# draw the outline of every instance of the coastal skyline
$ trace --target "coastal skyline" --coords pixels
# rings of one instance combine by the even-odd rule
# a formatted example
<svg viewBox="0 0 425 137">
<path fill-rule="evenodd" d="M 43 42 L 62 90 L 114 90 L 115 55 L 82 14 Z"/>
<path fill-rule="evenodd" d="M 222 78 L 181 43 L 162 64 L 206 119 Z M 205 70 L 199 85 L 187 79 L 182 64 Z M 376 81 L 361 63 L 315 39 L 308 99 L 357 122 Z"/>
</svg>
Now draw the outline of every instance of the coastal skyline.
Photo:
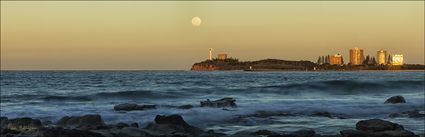
<svg viewBox="0 0 425 137">
<path fill-rule="evenodd" d="M 365 2 L 358 1 L 350 2 L 315 2 L 309 1 L 295 2 L 291 1 L 273 2 L 153 2 L 142 1 L 138 2 L 33 2 L 23 1 L 17 2 L 1 1 L 1 70 L 113 70 L 117 69 L 130 70 L 148 69 L 161 70 L 167 69 L 174 70 L 188 70 L 193 63 L 208 59 L 208 48 L 214 48 L 214 57 L 219 53 L 225 52 L 231 57 L 246 61 L 270 58 L 289 60 L 308 60 L 316 63 L 318 55 L 328 55 L 341 54 L 344 59 L 348 59 L 349 49 L 356 47 L 362 48 L 365 55 L 375 56 L 377 51 L 383 49 L 392 54 L 403 54 L 405 63 L 412 64 L 424 64 L 424 1 L 399 2 L 395 1 Z"/>
</svg>

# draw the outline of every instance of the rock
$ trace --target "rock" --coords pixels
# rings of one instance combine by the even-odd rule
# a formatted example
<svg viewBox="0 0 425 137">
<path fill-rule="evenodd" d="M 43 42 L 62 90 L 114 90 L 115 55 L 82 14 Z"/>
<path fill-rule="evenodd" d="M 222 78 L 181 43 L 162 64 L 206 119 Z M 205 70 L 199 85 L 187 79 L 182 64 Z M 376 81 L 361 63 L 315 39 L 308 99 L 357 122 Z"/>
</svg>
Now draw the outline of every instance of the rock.
<svg viewBox="0 0 425 137">
<path fill-rule="evenodd" d="M 92 130 L 88 130 L 91 132 L 100 134 L 106 137 L 119 137 L 118 135 L 121 131 L 121 129 L 115 128 L 112 128 L 108 129 L 104 129 Z"/>
<path fill-rule="evenodd" d="M 227 136 L 228 137 L 262 137 L 265 135 L 255 135 L 256 133 L 255 132 L 245 131 L 241 131 L 239 132 L 238 132 L 234 134 Z"/>
<path fill-rule="evenodd" d="M 96 133 L 88 131 L 84 131 L 72 129 L 65 129 L 58 127 L 54 128 L 50 128 L 46 129 L 43 130 L 38 132 L 38 136 L 45 137 L 104 137 L 104 136 L 98 133 Z"/>
<path fill-rule="evenodd" d="M 404 129 L 401 125 L 387 121 L 382 120 L 378 119 L 371 119 L 369 120 L 365 120 L 359 121 L 356 125 L 356 129 L 358 130 L 346 130 L 340 131 L 340 134 L 344 137 L 419 137 L 412 132 L 405 130 Z"/>
<path fill-rule="evenodd" d="M 376 132 L 370 132 L 355 130 L 344 130 L 340 132 L 342 136 L 343 137 L 419 137 L 412 132 L 405 130 L 382 131 Z"/>
<path fill-rule="evenodd" d="M 391 114 L 387 116 L 393 118 L 395 117 L 399 117 L 402 116 L 398 113 L 391 113 Z"/>
<path fill-rule="evenodd" d="M 103 126 L 105 126 L 105 124 L 102 119 L 100 115 L 86 115 L 82 116 L 70 116 L 72 117 L 66 116 L 62 118 L 56 123 L 58 127 L 71 128 L 90 129 L 97 129 Z"/>
<path fill-rule="evenodd" d="M 425 117 L 425 111 L 414 110 L 412 111 L 402 112 L 405 114 L 406 114 L 411 118 L 418 118 Z"/>
<path fill-rule="evenodd" d="M 15 118 L 17 119 L 13 119 L 7 120 L 7 124 L 6 128 L 13 130 L 26 131 L 30 130 L 34 130 L 39 129 L 43 127 L 41 121 L 37 119 L 27 118 Z"/>
<path fill-rule="evenodd" d="M 354 130 L 344 130 L 340 131 L 340 133 L 342 136 L 343 137 L 367 137 L 366 135 L 367 133 L 362 131 Z"/>
<path fill-rule="evenodd" d="M 189 109 L 193 108 L 193 105 L 187 104 L 189 105 L 185 105 L 179 106 L 176 108 L 183 109 Z"/>
<path fill-rule="evenodd" d="M 256 135 L 273 135 L 277 134 L 273 132 L 268 130 L 259 130 L 251 134 Z"/>
<path fill-rule="evenodd" d="M 150 137 L 152 133 L 150 133 L 144 129 L 137 128 L 133 127 L 126 127 L 122 129 L 118 134 L 118 136 L 123 137 Z"/>
<path fill-rule="evenodd" d="M 5 136 L 5 137 L 12 136 L 13 137 L 15 135 L 20 133 L 20 131 L 13 130 L 5 128 L 1 128 L 0 136 L 2 137 Z"/>
<path fill-rule="evenodd" d="M 388 130 L 401 130 L 405 129 L 401 125 L 387 121 L 382 120 L 378 119 L 372 119 L 368 120 L 362 120 L 358 122 L 357 121 L 356 128 L 358 130 L 369 132 L 385 131 Z"/>
<path fill-rule="evenodd" d="M 125 123 L 119 122 L 121 123 L 118 123 L 114 126 L 117 127 L 119 129 L 121 129 L 125 127 L 129 127 L 129 125 Z"/>
<path fill-rule="evenodd" d="M 130 127 L 134 127 L 139 128 L 139 127 L 138 123 L 132 123 L 131 125 L 130 123 Z"/>
<path fill-rule="evenodd" d="M 146 126 L 144 129 L 148 129 L 148 130 L 160 133 L 169 134 L 173 134 L 178 133 L 187 134 L 195 136 L 197 136 L 204 132 L 200 129 L 196 127 L 194 127 L 185 122 L 181 116 L 179 115 L 171 115 L 167 116 L 157 115 L 155 118 L 155 123 L 152 123 Z"/>
<path fill-rule="evenodd" d="M 237 107 L 237 105 L 235 103 L 236 100 L 233 98 L 227 97 L 229 98 L 223 98 L 218 100 L 212 101 L 211 102 L 208 98 L 206 101 L 201 101 L 200 103 L 202 108 L 203 107 L 213 107 L 217 108 L 226 107 Z"/>
<path fill-rule="evenodd" d="M 321 112 L 313 112 L 313 114 L 311 115 L 316 116 L 325 117 L 332 118 L 332 116 L 329 112 L 323 111 Z"/>
<path fill-rule="evenodd" d="M 385 104 L 389 103 L 393 104 L 400 103 L 406 103 L 405 99 L 403 98 L 405 97 L 398 95 L 400 96 L 395 96 L 391 97 L 384 102 Z"/>
<path fill-rule="evenodd" d="M 157 115 L 155 118 L 155 123 L 160 124 L 169 124 L 178 125 L 184 127 L 190 127 L 190 125 L 186 123 L 180 115 L 171 115 L 167 116 Z"/>
<path fill-rule="evenodd" d="M 5 128 L 7 126 L 8 122 L 8 118 L 6 117 L 0 117 L 0 123 L 1 129 Z"/>
<path fill-rule="evenodd" d="M 140 110 L 155 109 L 156 107 L 156 105 L 152 104 L 142 104 L 142 105 L 130 103 L 125 103 L 123 104 L 119 104 L 115 106 L 114 105 L 114 110 L 117 111 L 127 111 Z"/>
<path fill-rule="evenodd" d="M 221 133 L 217 133 L 212 130 L 208 130 L 208 131 L 203 133 L 198 136 L 201 137 L 217 137 L 226 136 L 226 134 Z"/>
<path fill-rule="evenodd" d="M 291 133 L 291 135 L 294 135 L 296 137 L 313 137 L 315 135 L 315 131 L 311 129 L 302 129 L 304 130 L 299 130 Z"/>
<path fill-rule="evenodd" d="M 291 134 L 286 134 L 272 135 L 267 136 L 269 137 L 314 137 L 319 136 L 321 135 L 316 135 L 314 130 L 310 129 L 302 129 L 304 130 L 300 130 L 290 133 Z"/>
</svg>

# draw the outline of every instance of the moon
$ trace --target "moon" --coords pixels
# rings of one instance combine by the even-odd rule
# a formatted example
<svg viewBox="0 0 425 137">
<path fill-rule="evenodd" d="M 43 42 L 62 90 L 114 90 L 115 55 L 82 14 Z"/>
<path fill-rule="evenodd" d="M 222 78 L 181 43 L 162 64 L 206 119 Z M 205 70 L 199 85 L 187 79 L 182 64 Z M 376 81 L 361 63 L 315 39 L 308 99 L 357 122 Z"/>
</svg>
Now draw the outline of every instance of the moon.
<svg viewBox="0 0 425 137">
<path fill-rule="evenodd" d="M 193 17 L 191 22 L 192 24 L 192 26 L 200 26 L 202 22 L 201 18 L 199 17 Z"/>
</svg>

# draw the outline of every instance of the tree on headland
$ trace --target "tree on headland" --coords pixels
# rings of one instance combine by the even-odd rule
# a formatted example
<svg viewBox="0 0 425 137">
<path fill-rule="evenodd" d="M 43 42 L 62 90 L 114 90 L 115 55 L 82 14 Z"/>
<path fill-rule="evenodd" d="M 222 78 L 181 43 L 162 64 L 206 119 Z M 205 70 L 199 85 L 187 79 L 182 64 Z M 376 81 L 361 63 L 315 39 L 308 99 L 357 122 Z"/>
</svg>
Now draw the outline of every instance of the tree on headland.
<svg viewBox="0 0 425 137">
<path fill-rule="evenodd" d="M 317 62 L 317 64 L 323 64 L 323 63 L 320 56 L 319 55 Z"/>
<path fill-rule="evenodd" d="M 327 61 L 326 61 L 329 65 L 330 63 L 330 55 L 327 55 Z"/>
<path fill-rule="evenodd" d="M 369 64 L 370 56 L 368 54 L 365 59 L 362 63 L 363 64 Z"/>
<path fill-rule="evenodd" d="M 391 64 L 392 60 L 390 53 L 388 56 L 387 63 L 387 64 Z"/>
<path fill-rule="evenodd" d="M 375 57 L 372 57 L 371 65 L 372 64 L 377 64 Z"/>
</svg>

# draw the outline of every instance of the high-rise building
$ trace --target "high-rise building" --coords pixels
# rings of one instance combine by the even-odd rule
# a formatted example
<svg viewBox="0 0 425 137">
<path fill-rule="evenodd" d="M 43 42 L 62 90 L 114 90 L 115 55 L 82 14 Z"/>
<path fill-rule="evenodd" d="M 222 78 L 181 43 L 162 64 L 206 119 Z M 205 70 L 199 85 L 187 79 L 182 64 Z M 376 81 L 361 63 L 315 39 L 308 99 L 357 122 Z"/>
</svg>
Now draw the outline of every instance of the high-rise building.
<svg viewBox="0 0 425 137">
<path fill-rule="evenodd" d="M 364 59 L 363 49 L 357 48 L 357 47 L 349 50 L 350 56 L 349 54 L 350 60 L 350 64 L 353 65 L 361 65 Z"/>
<path fill-rule="evenodd" d="M 343 59 L 341 55 L 340 54 L 336 54 L 331 56 L 330 57 L 330 64 L 333 65 L 339 65 L 343 64 Z"/>
<path fill-rule="evenodd" d="M 383 65 L 387 64 L 387 60 L 386 59 L 387 55 L 387 51 L 386 50 L 382 50 L 382 49 L 378 51 L 377 52 L 377 58 L 376 56 L 377 60 L 378 65 L 379 64 L 383 64 Z"/>
<path fill-rule="evenodd" d="M 223 53 L 219 53 L 221 54 L 218 54 L 218 58 L 219 60 L 223 60 L 227 59 L 227 54 Z"/>
<path fill-rule="evenodd" d="M 212 60 L 212 53 L 213 49 L 211 48 L 209 48 L 209 60 Z"/>
<path fill-rule="evenodd" d="M 403 65 L 404 64 L 403 59 L 403 55 L 401 54 L 395 54 L 392 56 L 392 60 L 391 64 L 394 65 Z"/>
</svg>

